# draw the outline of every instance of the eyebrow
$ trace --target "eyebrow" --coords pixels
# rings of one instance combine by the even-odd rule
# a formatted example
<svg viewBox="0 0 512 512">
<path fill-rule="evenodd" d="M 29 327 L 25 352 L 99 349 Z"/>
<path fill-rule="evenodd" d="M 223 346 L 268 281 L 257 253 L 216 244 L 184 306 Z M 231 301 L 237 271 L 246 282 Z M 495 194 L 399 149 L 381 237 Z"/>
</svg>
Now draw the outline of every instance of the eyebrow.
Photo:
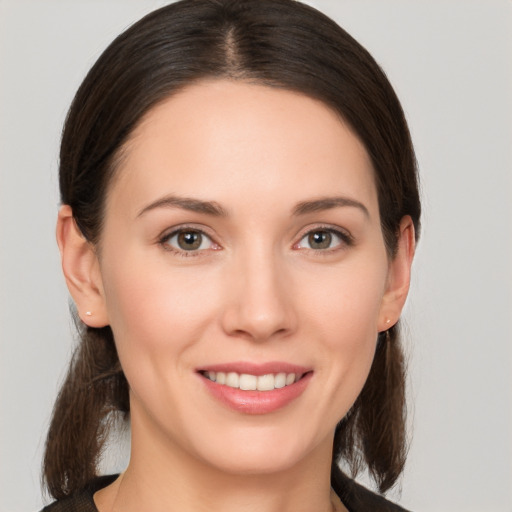
<svg viewBox="0 0 512 512">
<path fill-rule="evenodd" d="M 173 195 L 168 195 L 155 201 L 144 207 L 137 215 L 138 218 L 149 211 L 159 208 L 178 208 L 198 213 L 221 217 L 227 216 L 227 212 L 217 203 L 213 201 L 206 201 L 185 197 L 180 197 Z"/>
<path fill-rule="evenodd" d="M 136 216 L 140 217 L 149 211 L 159 208 L 178 208 L 198 213 L 220 217 L 225 217 L 228 215 L 225 209 L 215 201 L 207 201 L 186 197 L 180 197 L 173 195 L 167 195 L 151 203 L 143 208 Z M 300 202 L 293 208 L 293 215 L 298 216 L 320 211 L 341 207 L 354 207 L 359 209 L 364 213 L 366 217 L 370 216 L 367 208 L 360 202 L 350 198 L 337 196 L 335 197 L 327 197 L 314 200 Z"/>
<path fill-rule="evenodd" d="M 297 216 L 319 211 L 332 209 L 339 207 L 354 207 L 360 209 L 369 219 L 370 215 L 369 212 L 365 205 L 358 201 L 350 198 L 337 196 L 335 197 L 327 197 L 314 200 L 301 202 L 297 204 L 292 213 Z"/>
</svg>

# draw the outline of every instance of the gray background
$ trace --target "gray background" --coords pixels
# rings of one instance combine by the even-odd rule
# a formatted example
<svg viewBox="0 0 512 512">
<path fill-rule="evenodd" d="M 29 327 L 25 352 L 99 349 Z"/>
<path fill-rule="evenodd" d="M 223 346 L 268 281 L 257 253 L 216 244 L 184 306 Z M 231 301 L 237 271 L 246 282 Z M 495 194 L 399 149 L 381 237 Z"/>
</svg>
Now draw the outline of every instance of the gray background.
<svg viewBox="0 0 512 512">
<path fill-rule="evenodd" d="M 510 321 L 512 317 L 512 149 L 512 2 L 508 0 L 320 0 L 309 2 L 330 15 L 367 47 L 386 70 L 403 103 L 411 127 L 421 169 L 424 206 L 424 229 L 414 269 L 414 282 L 406 312 L 410 366 L 411 421 L 415 429 L 408 464 L 402 483 L 401 502 L 410 509 L 427 512 L 458 511 L 512 511 L 512 358 Z M 37 510 L 42 504 L 38 478 L 44 436 L 51 408 L 71 350 L 73 333 L 68 315 L 67 292 L 61 276 L 54 232 L 58 201 L 56 169 L 60 131 L 68 105 L 86 71 L 112 38 L 143 14 L 167 2 L 144 0 L 0 0 L 0 465 L 0 511 Z M 108 459 L 106 469 L 120 465 Z"/>
</svg>

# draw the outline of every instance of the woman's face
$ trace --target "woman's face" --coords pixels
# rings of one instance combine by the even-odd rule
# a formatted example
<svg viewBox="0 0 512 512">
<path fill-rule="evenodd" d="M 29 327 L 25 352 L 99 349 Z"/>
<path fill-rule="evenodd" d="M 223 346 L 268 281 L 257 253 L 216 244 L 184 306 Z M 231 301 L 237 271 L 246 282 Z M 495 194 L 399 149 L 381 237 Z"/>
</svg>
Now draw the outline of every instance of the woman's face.
<svg viewBox="0 0 512 512">
<path fill-rule="evenodd" d="M 129 140 L 117 175 L 108 193 L 99 264 L 104 312 L 112 328 L 124 372 L 130 385 L 133 447 L 159 453 L 176 450 L 199 461 L 227 471 L 254 473 L 286 469 L 318 453 L 330 453 L 335 425 L 346 414 L 361 390 L 371 366 L 378 334 L 398 318 L 393 304 L 394 270 L 383 241 L 372 166 L 362 143 L 334 112 L 320 102 L 300 94 L 258 85 L 218 80 L 192 85 L 150 111 Z"/>
</svg>

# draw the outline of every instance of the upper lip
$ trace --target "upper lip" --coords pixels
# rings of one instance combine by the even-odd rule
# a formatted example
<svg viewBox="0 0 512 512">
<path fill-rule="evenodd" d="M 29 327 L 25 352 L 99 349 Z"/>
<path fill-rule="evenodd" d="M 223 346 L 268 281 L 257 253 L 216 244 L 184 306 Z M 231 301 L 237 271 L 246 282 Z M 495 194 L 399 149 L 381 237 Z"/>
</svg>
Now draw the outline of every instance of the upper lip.
<svg viewBox="0 0 512 512">
<path fill-rule="evenodd" d="M 202 366 L 197 369 L 198 372 L 222 372 L 226 373 L 233 372 L 240 374 L 246 374 L 258 376 L 272 374 L 284 373 L 289 374 L 293 373 L 298 374 L 304 374 L 312 370 L 311 368 L 286 362 L 274 361 L 262 363 L 249 362 L 245 361 L 240 361 L 236 362 L 222 363 Z"/>
</svg>

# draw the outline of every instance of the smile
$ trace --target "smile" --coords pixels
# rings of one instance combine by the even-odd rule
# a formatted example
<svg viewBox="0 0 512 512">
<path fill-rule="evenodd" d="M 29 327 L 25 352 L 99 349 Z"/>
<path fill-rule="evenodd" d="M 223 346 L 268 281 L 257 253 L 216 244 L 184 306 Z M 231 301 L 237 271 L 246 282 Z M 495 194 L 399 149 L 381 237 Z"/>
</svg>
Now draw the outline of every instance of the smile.
<svg viewBox="0 0 512 512">
<path fill-rule="evenodd" d="M 206 378 L 215 383 L 237 389 L 251 391 L 271 391 L 275 389 L 280 389 L 295 383 L 302 378 L 303 374 L 289 373 L 282 372 L 275 374 L 271 373 L 263 375 L 255 375 L 244 373 L 240 374 L 235 372 L 221 372 L 207 371 L 202 373 Z"/>
<path fill-rule="evenodd" d="M 259 415 L 275 412 L 287 406 L 298 398 L 304 393 L 312 379 L 314 371 L 310 368 L 281 362 L 274 362 L 259 364 L 247 362 L 237 362 L 214 365 L 198 369 L 197 372 L 211 397 L 230 409 L 244 414 Z"/>
</svg>

